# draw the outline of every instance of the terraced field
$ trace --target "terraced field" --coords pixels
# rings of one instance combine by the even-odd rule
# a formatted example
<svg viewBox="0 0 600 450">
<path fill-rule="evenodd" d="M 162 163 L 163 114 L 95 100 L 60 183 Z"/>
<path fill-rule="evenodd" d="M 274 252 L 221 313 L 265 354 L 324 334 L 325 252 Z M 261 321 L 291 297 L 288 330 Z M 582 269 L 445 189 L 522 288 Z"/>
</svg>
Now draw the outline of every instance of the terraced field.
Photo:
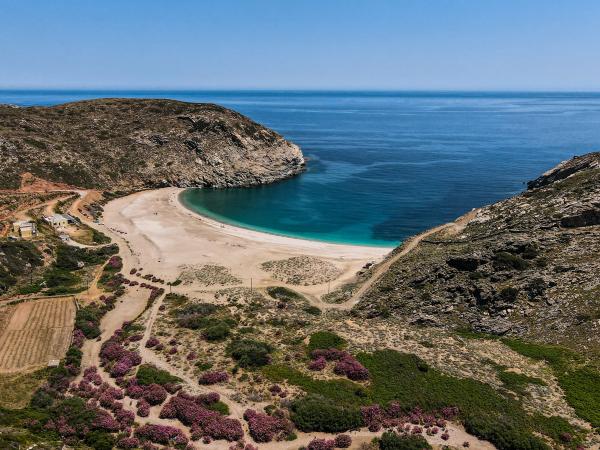
<svg viewBox="0 0 600 450">
<path fill-rule="evenodd" d="M 24 303 L 14 306 L 8 306 L 0 309 L 0 321 L 3 325 L 0 337 L 0 373 L 11 373 L 46 366 L 50 360 L 62 358 L 67 350 L 72 334 L 75 312 L 75 306 L 72 298 L 57 298 Z"/>
</svg>

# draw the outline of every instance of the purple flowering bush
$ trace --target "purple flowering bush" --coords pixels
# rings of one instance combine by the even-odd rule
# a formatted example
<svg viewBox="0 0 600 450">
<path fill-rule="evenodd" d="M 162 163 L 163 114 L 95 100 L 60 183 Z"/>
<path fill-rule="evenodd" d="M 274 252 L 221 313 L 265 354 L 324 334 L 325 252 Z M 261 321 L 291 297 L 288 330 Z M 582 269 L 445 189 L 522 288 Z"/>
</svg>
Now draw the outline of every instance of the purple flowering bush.
<svg viewBox="0 0 600 450">
<path fill-rule="evenodd" d="M 216 412 L 206 408 L 211 404 L 218 402 L 219 398 L 218 394 L 210 394 L 197 396 L 193 396 L 179 391 L 178 394 L 170 398 L 168 402 L 164 405 L 160 413 L 160 418 L 169 419 L 177 419 L 184 424 L 191 427 L 193 440 L 208 437 L 211 439 L 224 439 L 230 441 L 234 441 L 243 437 L 243 432 L 241 424 L 238 420 L 225 417 Z"/>
<path fill-rule="evenodd" d="M 244 413 L 244 418 L 248 423 L 251 436 L 257 442 L 269 442 L 273 440 L 282 440 L 293 431 L 293 425 L 290 420 L 286 418 L 283 414 L 270 416 L 266 414 L 258 412 L 252 409 L 247 409 Z"/>
<path fill-rule="evenodd" d="M 343 375 L 350 379 L 354 381 L 363 381 L 369 379 L 369 371 L 359 362 L 352 356 L 347 354 L 337 361 L 334 367 L 334 373 L 339 375 Z"/>
<path fill-rule="evenodd" d="M 335 437 L 334 442 L 336 448 L 348 448 L 350 447 L 352 443 L 352 437 L 346 434 L 340 434 Z"/>
<path fill-rule="evenodd" d="M 166 445 L 173 443 L 177 445 L 182 444 L 184 445 L 188 443 L 188 440 L 184 433 L 180 429 L 170 426 L 151 424 L 146 424 L 136 429 L 135 436 L 141 440 L 146 440 L 155 443 Z"/>
<path fill-rule="evenodd" d="M 221 371 L 207 371 L 202 374 L 199 379 L 199 384 L 204 385 L 210 385 L 222 382 L 226 382 L 229 378 L 228 373 Z"/>
<path fill-rule="evenodd" d="M 332 450 L 335 448 L 335 444 L 334 440 L 323 439 L 319 439 L 315 438 L 308 444 L 307 449 L 310 450 Z"/>
<path fill-rule="evenodd" d="M 166 389 L 162 386 L 154 383 L 144 387 L 143 398 L 145 400 L 151 405 L 157 405 L 163 403 L 166 399 L 168 395 Z"/>
</svg>

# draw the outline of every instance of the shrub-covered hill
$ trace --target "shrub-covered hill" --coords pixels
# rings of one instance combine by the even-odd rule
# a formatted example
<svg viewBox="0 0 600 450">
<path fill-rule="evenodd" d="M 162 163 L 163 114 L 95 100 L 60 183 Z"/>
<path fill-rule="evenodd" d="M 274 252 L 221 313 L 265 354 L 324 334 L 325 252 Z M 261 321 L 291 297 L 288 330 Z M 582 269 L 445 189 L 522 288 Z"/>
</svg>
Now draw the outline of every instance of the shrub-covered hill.
<svg viewBox="0 0 600 450">
<path fill-rule="evenodd" d="M 276 133 L 231 110 L 212 104 L 187 103 L 172 100 L 136 99 L 100 99 L 64 104 L 59 106 L 22 108 L 8 105 L 0 105 L 0 188 L 15 188 L 19 186 L 21 174 L 28 172 L 42 179 L 83 187 L 111 190 L 166 186 L 192 186 L 221 187 L 257 185 L 282 179 L 301 172 L 305 166 L 301 149 Z"/>
<path fill-rule="evenodd" d="M 493 334 L 521 336 L 540 341 L 565 344 L 579 350 L 600 348 L 597 337 L 600 330 L 600 153 L 591 153 L 563 163 L 529 184 L 528 190 L 514 197 L 483 208 L 459 235 L 446 235 L 442 232 L 422 241 L 414 251 L 396 261 L 362 298 L 356 309 L 360 315 L 370 316 L 393 314 L 407 318 L 410 322 L 443 327 L 464 328 Z"/>
</svg>

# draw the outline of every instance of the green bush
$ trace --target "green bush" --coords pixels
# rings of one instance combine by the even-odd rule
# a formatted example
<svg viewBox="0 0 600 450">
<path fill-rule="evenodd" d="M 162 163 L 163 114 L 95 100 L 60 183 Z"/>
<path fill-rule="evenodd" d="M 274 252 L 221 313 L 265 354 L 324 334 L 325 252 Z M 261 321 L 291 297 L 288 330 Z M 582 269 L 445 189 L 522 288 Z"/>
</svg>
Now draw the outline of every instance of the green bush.
<svg viewBox="0 0 600 450">
<path fill-rule="evenodd" d="M 140 385 L 144 385 L 157 384 L 161 385 L 170 384 L 177 384 L 181 382 L 181 379 L 175 376 L 164 370 L 156 368 L 155 366 L 147 364 L 139 365 L 136 375 L 137 380 Z"/>
<path fill-rule="evenodd" d="M 284 287 L 277 286 L 275 287 L 267 287 L 266 292 L 273 298 L 279 300 L 287 301 L 294 300 L 302 300 L 304 297 L 298 293 L 288 288 Z"/>
<path fill-rule="evenodd" d="M 230 414 L 229 408 L 227 404 L 223 403 L 222 401 L 218 401 L 207 406 L 207 408 L 213 411 L 215 411 L 222 415 L 226 416 Z"/>
<path fill-rule="evenodd" d="M 378 442 L 380 450 L 421 450 L 432 449 L 432 448 L 422 435 L 400 435 L 391 431 L 385 431 L 382 435 Z"/>
<path fill-rule="evenodd" d="M 324 397 L 313 395 L 308 395 L 294 401 L 291 406 L 292 413 L 291 417 L 299 430 L 307 432 L 324 432 L 335 433 L 360 428 L 362 424 L 361 414 L 359 408 L 343 406 Z"/>
<path fill-rule="evenodd" d="M 266 365 L 270 363 L 270 354 L 273 350 L 272 346 L 266 343 L 249 339 L 244 339 L 240 340 L 236 340 L 229 343 L 226 349 L 228 354 L 238 363 L 240 367 L 249 368 L 254 368 Z"/>
<path fill-rule="evenodd" d="M 309 341 L 308 348 L 309 353 L 317 349 L 323 349 L 336 348 L 341 349 L 345 347 L 346 341 L 342 338 L 336 334 L 328 331 L 321 331 L 312 334 Z"/>
<path fill-rule="evenodd" d="M 230 326 L 224 322 L 217 322 L 216 324 L 209 326 L 203 330 L 202 335 L 207 341 L 221 341 L 227 338 L 230 334 Z"/>
<path fill-rule="evenodd" d="M 109 433 L 104 431 L 94 430 L 87 433 L 85 437 L 84 442 L 89 446 L 95 450 L 113 450 L 115 443 L 115 438 Z"/>
<path fill-rule="evenodd" d="M 167 293 L 164 298 L 164 302 L 168 304 L 170 307 L 179 308 L 184 305 L 189 301 L 189 299 L 186 295 L 174 293 Z"/>
<path fill-rule="evenodd" d="M 99 328 L 100 318 L 102 317 L 102 313 L 97 306 L 90 305 L 79 308 L 77 311 L 75 318 L 75 327 L 81 330 L 87 339 L 93 339 L 99 336 L 101 332 Z"/>
<path fill-rule="evenodd" d="M 66 354 L 64 364 L 67 365 L 72 365 L 78 367 L 80 367 L 83 353 L 80 349 L 74 346 L 70 346 Z"/>
<path fill-rule="evenodd" d="M 111 242 L 111 239 L 103 233 L 93 228 L 91 228 L 92 232 L 92 241 L 96 244 L 102 245 L 103 244 L 107 244 Z"/>
<path fill-rule="evenodd" d="M 505 287 L 499 292 L 499 296 L 502 301 L 513 303 L 516 301 L 519 291 L 519 290 L 513 287 Z"/>
<path fill-rule="evenodd" d="M 51 288 L 60 287 L 72 287 L 80 282 L 80 278 L 75 274 L 67 270 L 60 268 L 56 267 L 48 270 L 44 275 L 45 282 L 47 287 Z"/>
<path fill-rule="evenodd" d="M 61 244 L 57 247 L 56 254 L 56 267 L 67 270 L 75 270 L 79 268 L 79 262 L 82 262 L 87 265 L 96 265 L 104 263 L 109 257 L 118 253 L 118 246 L 115 244 L 95 249 L 87 249 Z"/>
<path fill-rule="evenodd" d="M 365 395 L 365 391 L 362 386 L 349 380 L 336 378 L 328 380 L 319 380 L 314 378 L 286 365 L 270 365 L 262 369 L 263 373 L 266 377 L 275 382 L 285 382 L 299 387 L 307 393 L 326 398 L 336 403 L 353 406 L 358 406 L 369 402 L 369 394 Z"/>
<path fill-rule="evenodd" d="M 318 307 L 314 306 L 311 305 L 304 308 L 304 311 L 309 314 L 311 315 L 318 316 L 322 314 L 321 310 Z"/>
<path fill-rule="evenodd" d="M 526 393 L 526 387 L 530 384 L 543 385 L 547 384 L 541 379 L 510 371 L 500 371 L 498 374 L 499 380 L 503 383 L 504 387 L 516 393 L 523 395 Z"/>
<path fill-rule="evenodd" d="M 508 270 L 512 269 L 521 271 L 526 269 L 530 264 L 525 260 L 519 256 L 508 252 L 500 251 L 502 252 L 497 252 L 494 256 L 494 265 L 497 269 L 502 270 Z"/>
<path fill-rule="evenodd" d="M 33 283 L 23 286 L 18 290 L 19 294 L 24 295 L 38 293 L 43 289 L 41 282 L 33 282 Z"/>
</svg>

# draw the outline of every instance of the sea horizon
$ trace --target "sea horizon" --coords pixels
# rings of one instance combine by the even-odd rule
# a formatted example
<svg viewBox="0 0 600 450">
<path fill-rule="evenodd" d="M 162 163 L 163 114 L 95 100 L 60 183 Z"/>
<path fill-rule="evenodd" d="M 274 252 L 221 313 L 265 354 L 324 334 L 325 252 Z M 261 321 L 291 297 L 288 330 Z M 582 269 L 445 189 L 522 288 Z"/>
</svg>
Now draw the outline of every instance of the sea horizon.
<svg viewBox="0 0 600 450">
<path fill-rule="evenodd" d="M 525 189 L 525 184 L 564 159 L 600 148 L 600 92 L 413 91 L 363 90 L 170 90 L 0 89 L 0 102 L 28 106 L 47 106 L 73 101 L 108 97 L 163 98 L 193 102 L 211 102 L 233 109 L 274 130 L 301 147 L 308 162 L 306 172 L 289 180 L 250 189 L 194 190 L 184 194 L 186 207 L 225 223 L 274 234 L 333 243 L 375 246 L 394 246 L 411 236 L 437 225 L 449 222 L 471 210 L 517 194 Z"/>
</svg>

